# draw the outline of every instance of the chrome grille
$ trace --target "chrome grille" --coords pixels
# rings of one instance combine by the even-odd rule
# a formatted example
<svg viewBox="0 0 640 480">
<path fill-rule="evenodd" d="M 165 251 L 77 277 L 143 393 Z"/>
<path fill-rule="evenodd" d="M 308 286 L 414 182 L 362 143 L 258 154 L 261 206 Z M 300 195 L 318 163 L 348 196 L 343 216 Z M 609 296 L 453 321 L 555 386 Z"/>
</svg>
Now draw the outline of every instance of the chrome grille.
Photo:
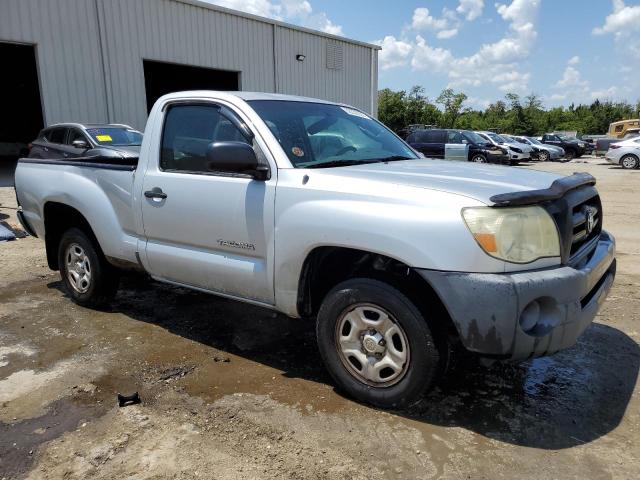
<svg viewBox="0 0 640 480">
<path fill-rule="evenodd" d="M 573 207 L 572 212 L 572 224 L 573 226 L 571 239 L 570 258 L 577 254 L 583 246 L 599 235 L 602 229 L 602 211 L 599 196 L 595 196 Z"/>
<path fill-rule="evenodd" d="M 590 185 L 571 190 L 558 199 L 541 204 L 553 217 L 558 227 L 561 241 L 561 255 L 563 264 L 574 265 L 585 260 L 595 246 L 595 239 L 601 234 L 603 219 L 600 198 L 594 186 Z"/>
</svg>

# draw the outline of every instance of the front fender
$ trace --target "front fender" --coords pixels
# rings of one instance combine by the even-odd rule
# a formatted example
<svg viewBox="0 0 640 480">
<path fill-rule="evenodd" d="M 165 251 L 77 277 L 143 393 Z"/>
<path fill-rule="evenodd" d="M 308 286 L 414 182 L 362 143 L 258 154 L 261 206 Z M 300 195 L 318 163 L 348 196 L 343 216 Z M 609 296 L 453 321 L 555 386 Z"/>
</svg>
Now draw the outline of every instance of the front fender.
<svg viewBox="0 0 640 480">
<path fill-rule="evenodd" d="M 384 255 L 416 268 L 441 269 L 452 271 L 504 271 L 504 263 L 485 255 L 477 245 L 464 224 L 460 212 L 464 206 L 479 205 L 477 201 L 455 194 L 412 187 L 388 185 L 386 191 L 380 190 L 375 195 L 359 193 L 355 185 L 347 191 L 337 191 L 329 185 L 323 185 L 319 174 L 313 188 L 308 188 L 295 177 L 303 174 L 291 169 L 279 174 L 278 192 L 276 196 L 275 261 L 275 295 L 277 308 L 292 316 L 298 316 L 297 303 L 300 274 L 305 260 L 314 249 L 325 246 L 344 247 Z"/>
</svg>

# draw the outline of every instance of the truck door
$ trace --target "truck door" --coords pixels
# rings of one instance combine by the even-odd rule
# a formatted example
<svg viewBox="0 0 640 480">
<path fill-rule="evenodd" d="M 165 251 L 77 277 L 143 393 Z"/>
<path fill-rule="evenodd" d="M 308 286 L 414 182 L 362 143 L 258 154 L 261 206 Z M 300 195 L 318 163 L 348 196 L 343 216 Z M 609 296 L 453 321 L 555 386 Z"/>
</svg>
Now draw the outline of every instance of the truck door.
<svg viewBox="0 0 640 480">
<path fill-rule="evenodd" d="M 145 266 L 154 278 L 200 288 L 225 295 L 250 299 L 263 303 L 274 304 L 273 277 L 273 242 L 275 175 L 268 181 L 256 180 L 247 175 L 229 172 L 209 171 L 206 156 L 207 145 L 220 141 L 235 141 L 248 143 L 233 123 L 220 113 L 219 106 L 212 103 L 192 104 L 176 103 L 165 108 L 160 149 L 151 149 L 142 189 L 142 214 L 146 245 Z M 258 141 L 253 140 L 254 150 L 259 150 Z"/>
<path fill-rule="evenodd" d="M 464 141 L 468 143 L 463 143 L 463 139 L 461 133 L 458 131 L 447 131 L 446 135 L 445 154 L 444 158 L 447 160 L 464 161 L 468 161 L 468 154 L 469 148 L 468 141 Z"/>
</svg>

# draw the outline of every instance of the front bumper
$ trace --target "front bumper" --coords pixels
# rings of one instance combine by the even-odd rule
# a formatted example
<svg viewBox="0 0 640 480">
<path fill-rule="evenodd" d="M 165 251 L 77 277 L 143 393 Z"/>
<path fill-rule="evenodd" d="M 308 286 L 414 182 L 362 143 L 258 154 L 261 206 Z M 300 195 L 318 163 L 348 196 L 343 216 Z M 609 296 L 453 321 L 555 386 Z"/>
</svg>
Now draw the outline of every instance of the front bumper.
<svg viewBox="0 0 640 480">
<path fill-rule="evenodd" d="M 577 339 L 593 320 L 612 286 L 615 275 L 615 239 L 603 230 L 588 261 L 579 268 L 564 266 L 543 270 L 505 274 L 462 273 L 425 270 L 416 271 L 429 282 L 445 305 L 457 329 L 463 345 L 469 350 L 488 357 L 516 360 L 521 360 L 550 354 L 573 345 Z M 530 315 L 532 305 L 540 305 L 539 314 L 541 328 L 525 331 L 523 327 L 525 315 Z"/>
<path fill-rule="evenodd" d="M 511 157 L 511 160 L 529 160 L 531 157 L 530 153 L 526 152 L 527 153 L 519 153 L 511 151 L 510 153 Z"/>
<path fill-rule="evenodd" d="M 619 160 L 616 158 L 612 156 L 611 156 L 607 153 L 605 156 L 606 161 L 612 164 L 619 164 Z"/>
</svg>

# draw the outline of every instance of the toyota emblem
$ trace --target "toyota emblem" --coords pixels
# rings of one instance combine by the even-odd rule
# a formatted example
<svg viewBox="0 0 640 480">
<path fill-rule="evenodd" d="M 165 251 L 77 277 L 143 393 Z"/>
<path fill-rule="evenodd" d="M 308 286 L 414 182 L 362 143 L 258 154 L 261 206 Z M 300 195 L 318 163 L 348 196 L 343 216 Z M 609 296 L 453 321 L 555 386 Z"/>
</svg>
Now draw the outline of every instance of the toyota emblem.
<svg viewBox="0 0 640 480">
<path fill-rule="evenodd" d="M 588 236 L 594 229 L 596 225 L 596 215 L 598 211 L 597 208 L 590 206 L 585 206 L 584 213 L 586 218 L 586 222 L 585 229 Z"/>
</svg>

